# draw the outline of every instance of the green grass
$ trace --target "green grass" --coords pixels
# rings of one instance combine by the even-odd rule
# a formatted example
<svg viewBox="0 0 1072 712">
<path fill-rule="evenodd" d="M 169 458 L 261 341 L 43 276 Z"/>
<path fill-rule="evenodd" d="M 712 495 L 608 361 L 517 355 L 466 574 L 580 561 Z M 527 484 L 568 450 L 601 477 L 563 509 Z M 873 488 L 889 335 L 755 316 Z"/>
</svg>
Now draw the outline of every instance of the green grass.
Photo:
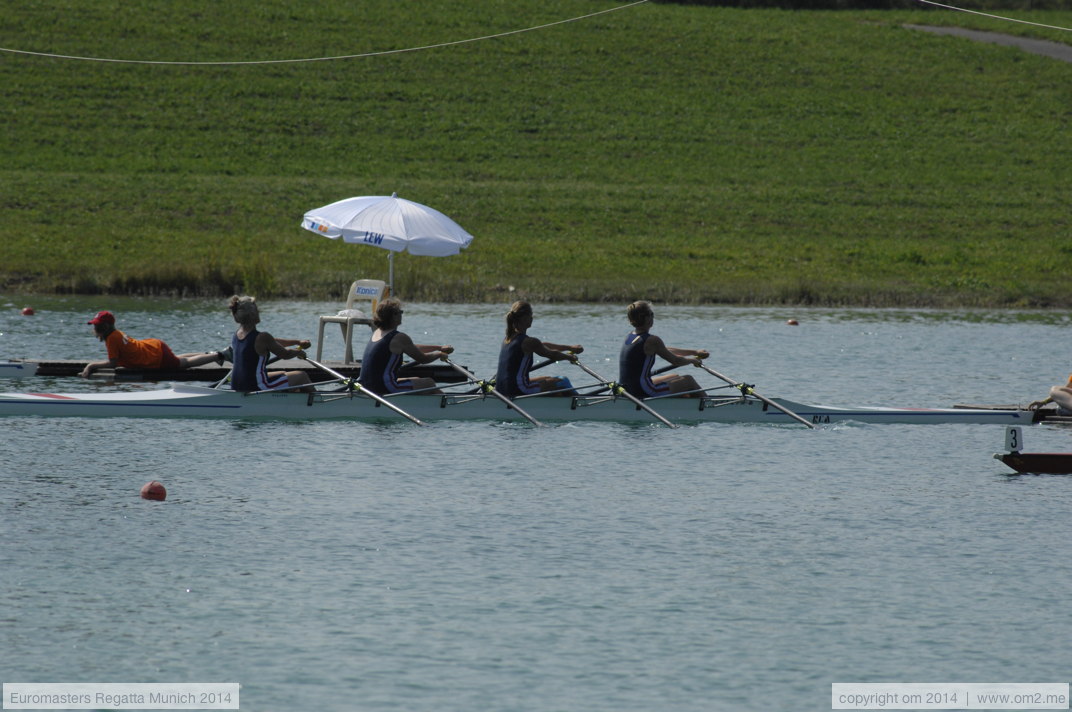
<svg viewBox="0 0 1072 712">
<path fill-rule="evenodd" d="M 903 23 L 948 24 L 1068 41 L 1070 34 L 945 11 L 792 12 L 648 4 L 586 20 L 492 40 L 423 51 L 329 62 L 210 67 L 98 63 L 0 53 L 4 153 L 0 171 L 0 291 L 213 295 L 242 291 L 264 296 L 335 297 L 355 278 L 386 276 L 386 252 L 322 239 L 299 228 L 304 211 L 348 196 L 394 192 L 448 213 L 476 237 L 470 249 L 452 258 L 396 257 L 396 279 L 406 299 L 496 301 L 509 286 L 538 300 L 622 301 L 642 297 L 674 302 L 1068 306 L 1072 246 L 1068 202 L 1071 168 L 1072 66 L 1012 49 L 906 30 Z M 97 2 L 10 0 L 0 18 L 0 46 L 41 52 L 162 61 L 238 61 L 359 54 L 483 36 L 615 7 L 604 1 L 534 0 L 428 3 L 318 1 L 241 3 L 149 1 Z M 1072 27 L 1072 12 L 1007 13 L 1037 22 Z"/>
</svg>

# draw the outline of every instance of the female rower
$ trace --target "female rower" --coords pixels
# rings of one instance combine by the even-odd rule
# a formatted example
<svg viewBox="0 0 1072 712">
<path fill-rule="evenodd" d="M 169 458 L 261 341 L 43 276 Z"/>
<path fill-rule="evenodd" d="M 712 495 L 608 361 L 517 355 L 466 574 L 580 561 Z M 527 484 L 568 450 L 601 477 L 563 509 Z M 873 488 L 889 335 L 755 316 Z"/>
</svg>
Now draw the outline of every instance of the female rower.
<svg viewBox="0 0 1072 712">
<path fill-rule="evenodd" d="M 232 388 L 238 391 L 260 391 L 301 387 L 302 392 L 313 392 L 309 375 L 303 371 L 267 371 L 267 365 L 270 354 L 282 359 L 291 358 L 305 359 L 306 355 L 302 347 L 307 347 L 309 343 L 302 340 L 276 339 L 270 333 L 257 331 L 256 327 L 260 320 L 258 307 L 253 296 L 231 296 L 229 307 L 234 319 L 240 325 L 232 338 L 233 361 Z M 298 350 L 287 350 L 287 346 L 299 346 Z"/>
<path fill-rule="evenodd" d="M 552 391 L 556 391 L 564 395 L 576 395 L 568 378 L 550 376 L 530 377 L 529 373 L 532 367 L 533 354 L 555 361 L 566 360 L 576 362 L 578 353 L 584 352 L 581 345 L 564 345 L 541 341 L 526 334 L 534 319 L 531 305 L 525 301 L 516 301 L 506 316 L 506 336 L 501 346 L 495 386 L 500 393 L 509 397 Z"/>
<path fill-rule="evenodd" d="M 671 374 L 653 377 L 651 371 L 657 356 L 676 366 L 691 364 L 699 366 L 709 355 L 708 350 L 673 348 L 667 347 L 659 336 L 649 333 L 655 319 L 651 304 L 645 301 L 636 301 L 628 306 L 627 316 L 634 329 L 627 336 L 620 353 L 619 382 L 631 395 L 640 398 L 696 391 L 701 387 L 691 375 Z"/>
<path fill-rule="evenodd" d="M 166 343 L 158 339 L 135 339 L 127 336 L 115 327 L 115 317 L 110 311 L 100 311 L 86 324 L 93 325 L 96 337 L 106 345 L 108 360 L 90 362 L 86 365 L 80 375 L 86 379 L 97 369 L 119 367 L 152 370 L 182 370 L 214 362 L 221 365 L 227 356 L 224 352 L 190 353 L 175 355 Z"/>
<path fill-rule="evenodd" d="M 427 377 L 398 378 L 397 374 L 404 355 L 421 364 L 431 363 L 439 358 L 445 358 L 455 350 L 450 345 L 416 345 L 407 334 L 398 331 L 404 313 L 398 300 L 393 298 L 381 300 L 376 308 L 373 319 L 374 331 L 363 355 L 358 382 L 365 388 L 379 395 L 408 391 L 421 391 L 427 393 L 437 393 L 435 379 Z"/>
</svg>

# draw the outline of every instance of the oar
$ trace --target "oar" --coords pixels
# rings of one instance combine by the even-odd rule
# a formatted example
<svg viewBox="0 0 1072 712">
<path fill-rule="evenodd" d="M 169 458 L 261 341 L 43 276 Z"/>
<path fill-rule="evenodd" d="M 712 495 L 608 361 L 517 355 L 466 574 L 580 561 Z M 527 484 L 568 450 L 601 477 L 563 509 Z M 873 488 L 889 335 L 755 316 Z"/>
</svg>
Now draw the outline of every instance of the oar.
<svg viewBox="0 0 1072 712">
<path fill-rule="evenodd" d="M 427 425 L 424 422 L 400 408 L 381 396 L 370 391 L 364 387 L 357 381 L 353 379 L 349 379 L 345 376 L 316 361 L 306 358 L 308 362 L 344 383 L 349 387 L 357 390 L 378 403 L 390 409 L 414 423 L 420 425 Z"/>
<path fill-rule="evenodd" d="M 661 422 L 671 428 L 677 428 L 675 424 L 665 418 L 639 399 L 631 394 L 623 387 L 619 384 L 608 381 L 577 360 L 572 361 L 588 374 L 610 388 L 611 392 L 617 395 L 623 396 L 653 416 Z"/>
<path fill-rule="evenodd" d="M 657 375 L 679 368 L 680 366 L 671 364 L 652 371 L 651 376 Z M 610 385 L 606 385 L 592 392 L 591 395 L 597 395 L 607 391 L 612 387 Z"/>
<path fill-rule="evenodd" d="M 496 397 L 509 407 L 513 409 L 536 426 L 542 426 L 542 423 L 521 408 L 512 400 L 493 387 L 490 382 L 485 381 L 481 381 L 473 374 L 463 367 L 455 363 L 448 359 L 444 358 L 443 360 L 459 373 L 467 377 L 479 386 L 481 390 Z"/>
<path fill-rule="evenodd" d="M 551 359 L 547 359 L 532 366 L 529 370 L 529 372 L 539 370 L 556 362 L 555 360 Z"/>
<path fill-rule="evenodd" d="M 529 370 L 530 373 L 534 371 L 539 370 L 556 363 L 559 363 L 563 360 L 550 359 L 546 359 L 532 366 Z M 567 352 L 572 355 L 575 352 Z"/>
<path fill-rule="evenodd" d="M 701 363 L 697 366 L 714 376 L 739 389 L 743 395 L 751 395 L 766 404 L 779 410 L 799 422 L 810 428 L 815 428 L 814 424 L 771 400 L 755 392 L 752 386 L 741 382 L 737 382 Z"/>
</svg>

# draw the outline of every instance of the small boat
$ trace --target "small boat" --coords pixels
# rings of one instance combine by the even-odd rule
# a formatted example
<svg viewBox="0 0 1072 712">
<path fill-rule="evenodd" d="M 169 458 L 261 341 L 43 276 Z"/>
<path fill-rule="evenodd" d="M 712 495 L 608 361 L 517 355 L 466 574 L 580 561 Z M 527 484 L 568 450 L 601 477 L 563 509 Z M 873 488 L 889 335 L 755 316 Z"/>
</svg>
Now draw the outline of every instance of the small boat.
<svg viewBox="0 0 1072 712">
<path fill-rule="evenodd" d="M 141 391 L 69 393 L 0 393 L 0 416 L 177 418 L 402 420 L 401 416 L 359 392 L 342 387 L 322 389 L 314 393 L 271 391 L 248 393 L 175 383 L 171 388 Z M 793 424 L 797 421 L 776 407 L 781 407 L 816 425 L 843 422 L 917 424 L 1031 424 L 1033 414 L 1026 411 L 1003 411 L 950 408 L 840 407 L 800 403 L 783 399 L 770 399 L 775 408 L 753 396 L 739 395 L 647 399 L 642 403 L 674 423 L 731 423 Z M 516 405 L 540 421 L 561 422 L 582 421 L 655 422 L 652 414 L 626 398 L 608 394 L 571 396 L 528 396 L 517 399 Z M 524 421 L 516 409 L 484 393 L 458 393 L 454 394 L 407 394 L 390 397 L 390 403 L 421 420 L 469 420 Z"/>
<path fill-rule="evenodd" d="M 1019 451 L 1023 444 L 1022 433 L 1019 427 L 1008 427 L 1006 433 L 1006 448 L 1010 452 L 994 454 L 994 458 L 999 460 L 1020 474 L 1072 474 L 1072 453 L 1051 452 L 1047 453 L 1028 453 Z"/>
</svg>

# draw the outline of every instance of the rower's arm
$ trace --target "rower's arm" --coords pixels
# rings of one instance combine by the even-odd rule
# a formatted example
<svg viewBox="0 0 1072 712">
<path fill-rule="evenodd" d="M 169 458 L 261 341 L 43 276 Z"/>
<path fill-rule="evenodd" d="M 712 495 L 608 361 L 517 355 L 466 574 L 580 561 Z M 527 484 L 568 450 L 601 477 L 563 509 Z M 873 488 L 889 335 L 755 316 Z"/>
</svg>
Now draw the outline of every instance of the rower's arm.
<svg viewBox="0 0 1072 712">
<path fill-rule="evenodd" d="M 674 347 L 668 347 L 668 350 L 672 353 L 678 356 L 689 358 L 689 357 L 702 359 L 706 359 L 710 357 L 709 351 L 705 349 L 686 349 Z"/>
<path fill-rule="evenodd" d="M 118 359 L 107 359 L 109 360 L 96 361 L 87 363 L 80 375 L 82 378 L 88 378 L 93 372 L 102 368 L 116 368 L 118 365 Z"/>
<path fill-rule="evenodd" d="M 399 333 L 394 336 L 391 345 L 391 349 L 399 348 L 401 352 L 421 364 L 427 364 L 450 355 L 455 350 L 449 345 L 435 345 L 415 344 L 409 336 L 403 333 Z"/>
<path fill-rule="evenodd" d="M 285 347 L 292 347 L 296 346 L 305 351 L 311 347 L 311 343 L 309 340 L 299 339 L 276 339 L 277 343 Z"/>
<path fill-rule="evenodd" d="M 650 335 L 645 345 L 646 348 L 650 346 L 654 350 L 654 354 L 665 360 L 673 365 L 678 366 L 689 364 L 698 365 L 701 363 L 701 358 L 697 355 L 700 351 L 676 348 L 672 349 L 666 346 L 660 338 L 654 335 Z M 704 350 L 702 353 L 708 353 Z"/>
<path fill-rule="evenodd" d="M 258 336 L 258 346 L 281 359 L 286 359 L 297 358 L 302 359 L 307 358 L 304 350 L 300 348 L 296 350 L 288 350 L 284 344 L 300 344 L 300 341 L 290 340 L 277 340 L 270 334 L 266 332 L 261 332 Z"/>
<path fill-rule="evenodd" d="M 548 359 L 555 361 L 568 360 L 574 363 L 577 359 L 576 354 L 582 352 L 584 348 L 579 345 L 565 345 L 548 342 L 543 342 L 533 337 L 527 337 L 526 348 L 531 350 L 531 352 Z"/>
<path fill-rule="evenodd" d="M 578 354 L 583 353 L 584 349 L 582 345 L 576 344 L 572 345 L 560 344 L 544 341 L 543 345 L 551 349 L 562 352 L 570 352 L 574 354 Z"/>
</svg>

